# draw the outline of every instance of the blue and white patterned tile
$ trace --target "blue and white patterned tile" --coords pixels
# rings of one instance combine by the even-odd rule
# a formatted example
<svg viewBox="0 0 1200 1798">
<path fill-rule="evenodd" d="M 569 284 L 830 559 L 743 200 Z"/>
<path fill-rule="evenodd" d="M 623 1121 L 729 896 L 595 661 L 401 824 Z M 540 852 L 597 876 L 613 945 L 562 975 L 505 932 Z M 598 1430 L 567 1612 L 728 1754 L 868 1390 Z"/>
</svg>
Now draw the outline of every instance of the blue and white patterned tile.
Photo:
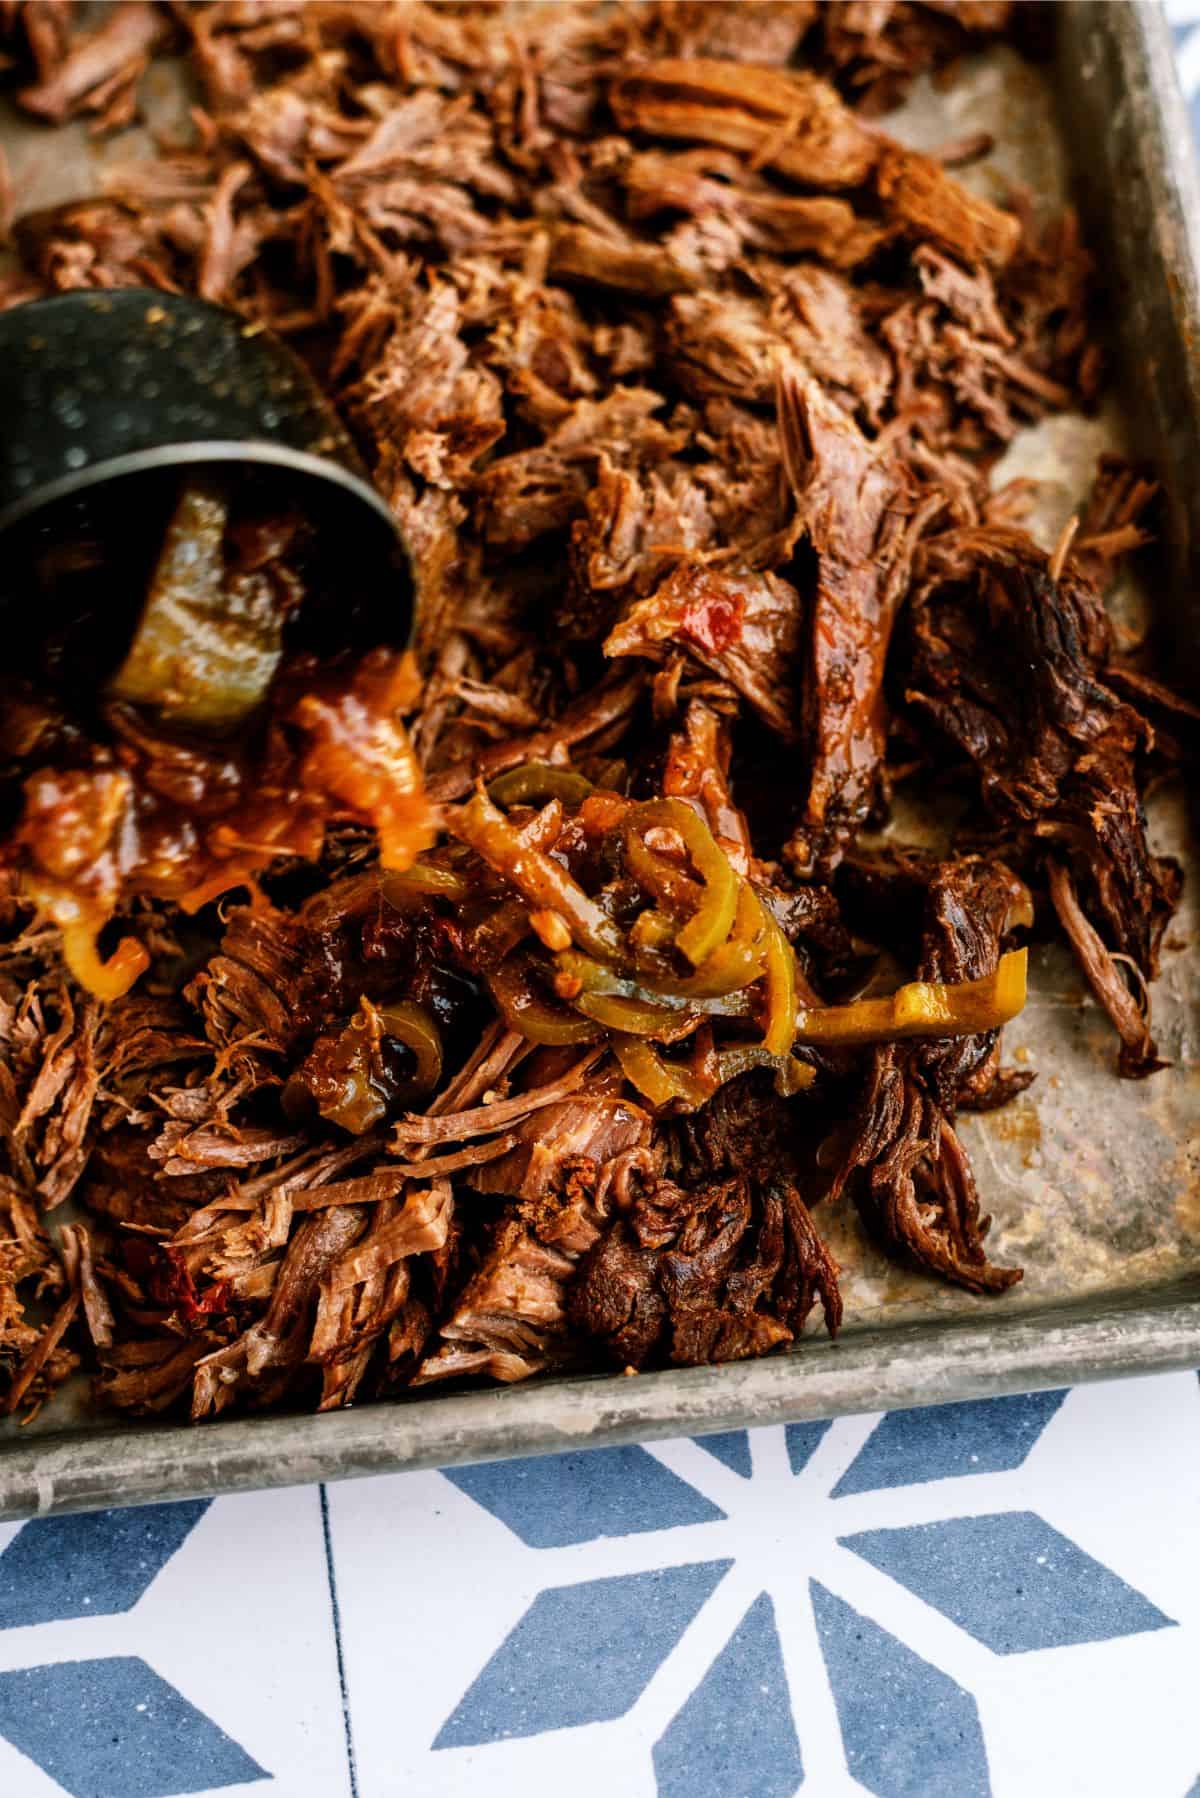
<svg viewBox="0 0 1200 1798">
<path fill-rule="evenodd" d="M 1200 1719 L 1194 1699 L 1200 1652 L 1200 1396 L 1191 1374 L 1074 1391 L 468 1469 L 377 1479 L 323 1493 L 315 1488 L 0 1527 L 0 1795 L 4 1798 L 215 1798 L 241 1790 L 285 1798 L 449 1798 L 478 1783 L 495 1798 L 619 1792 L 631 1798 L 923 1798 L 1200 1797 Z M 1182 87 L 1200 133 L 1200 0 L 1166 0 Z"/>
<path fill-rule="evenodd" d="M 319 1488 L 97 1513 L 0 1527 L 0 1793 L 15 1798 L 159 1798 L 252 1791 L 278 1798 L 349 1798 L 350 1782 Z"/>
<path fill-rule="evenodd" d="M 330 1491 L 332 1532 L 360 1798 L 444 1797 L 479 1781 L 495 1795 L 612 1790 L 650 1798 L 876 1794 L 881 1798 L 1055 1798 L 1068 1789 L 1099 1797 L 1182 1798 L 1200 1766 L 1200 1729 L 1191 1697 L 1200 1650 L 1200 1396 L 1189 1374 L 1078 1391 L 528 1461 L 436 1474 L 387 1477 Z"/>
</svg>

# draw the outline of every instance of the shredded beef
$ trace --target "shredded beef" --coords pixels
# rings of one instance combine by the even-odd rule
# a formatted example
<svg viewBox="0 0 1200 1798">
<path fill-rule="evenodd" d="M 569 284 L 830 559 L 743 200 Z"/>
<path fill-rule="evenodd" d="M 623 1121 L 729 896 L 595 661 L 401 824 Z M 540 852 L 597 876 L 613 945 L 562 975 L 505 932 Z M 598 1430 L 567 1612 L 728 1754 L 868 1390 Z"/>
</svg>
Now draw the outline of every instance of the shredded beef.
<svg viewBox="0 0 1200 1798">
<path fill-rule="evenodd" d="M 1021 1269 L 998 1267 L 988 1261 L 983 1244 L 990 1220 L 981 1216 L 973 1172 L 953 1125 L 929 1093 L 920 1074 L 909 1066 L 910 1055 L 894 1045 L 875 1051 L 852 1147 L 834 1187 L 854 1178 L 858 1206 L 867 1225 L 885 1247 L 973 1292 L 1002 1291 L 1021 1278 Z"/>
<path fill-rule="evenodd" d="M 0 0 L 0 75 L 36 131 L 79 118 L 103 133 L 134 121 L 153 58 L 187 59 L 192 135 L 136 162 L 106 156 L 96 192 L 10 221 L 18 266 L 0 276 L 0 302 L 123 286 L 207 297 L 293 345 L 344 416 L 407 542 L 417 602 L 412 657 L 395 645 L 390 595 L 354 591 L 352 545 L 326 542 L 298 509 L 231 488 L 207 563 L 264 675 L 234 733 L 196 727 L 138 678 L 137 646 L 106 621 L 141 593 L 121 559 L 130 528 L 151 560 L 167 540 L 147 515 L 97 516 L 94 535 L 52 544 L 0 694 L 0 1405 L 34 1410 L 84 1361 L 108 1405 L 140 1413 L 349 1403 L 433 1383 L 734 1360 L 796 1344 L 815 1307 L 835 1332 L 843 1309 L 820 1209 L 847 1194 L 885 1252 L 973 1292 L 1002 1293 L 1021 1273 L 992 1260 L 957 1115 L 1006 1104 L 1034 1075 L 1002 1063 L 999 1009 L 913 1035 L 850 1030 L 891 992 L 995 985 L 1033 923 L 1064 935 L 1119 1038 L 1122 1075 L 1159 1070 L 1149 999 L 1182 874 L 1150 849 L 1142 803 L 1151 778 L 1195 753 L 1198 712 L 1109 621 L 1104 588 L 1157 531 L 1153 474 L 1112 457 L 1052 554 L 1022 529 L 1023 485 L 991 486 L 997 457 L 1026 425 L 1099 399 L 1094 267 L 1076 218 L 957 178 L 991 146 L 963 120 L 934 154 L 905 146 L 880 119 L 915 79 L 999 39 L 1037 55 L 1054 11 L 1000 0 L 641 0 L 640 4 L 120 3 L 104 14 L 46 0 Z M 917 807 L 945 788 L 961 820 L 942 854 L 878 836 L 899 782 Z M 50 616 L 77 577 L 93 581 L 87 604 Z M 0 165 L 0 232 L 21 206 Z"/>
<path fill-rule="evenodd" d="M 811 783 L 800 827 L 788 845 L 788 858 L 805 874 L 835 866 L 845 842 L 863 825 L 870 810 L 884 745 L 883 670 L 893 621 L 911 551 L 902 552 L 898 516 L 903 503 L 903 472 L 879 455 L 848 416 L 811 376 L 790 370 L 781 378 L 780 417 L 784 463 L 816 567 L 815 591 L 809 620 L 804 712 Z"/>
<path fill-rule="evenodd" d="M 480 1167 L 470 1178 L 476 1192 L 506 1194 L 531 1203 L 548 1196 L 566 1164 L 584 1159 L 601 1166 L 629 1152 L 649 1145 L 652 1125 L 647 1114 L 624 1099 L 588 1096 L 562 1101 L 545 1109 L 519 1127 L 516 1143 L 504 1155 Z"/>
<path fill-rule="evenodd" d="M 1051 578 L 1045 555 L 1022 532 L 948 533 L 943 543 L 930 545 L 911 620 L 911 658 L 905 673 L 906 699 L 944 733 L 977 770 L 979 797 L 1036 869 L 1064 855 L 1085 898 L 1082 909 L 1060 878 L 1052 886 L 1059 915 L 1092 983 L 1112 1001 L 1123 980 L 1110 957 L 1125 956 L 1143 985 L 1155 977 L 1163 932 L 1178 902 L 1182 874 L 1174 861 L 1151 854 L 1138 783 L 1138 765 L 1153 745 L 1153 727 L 1105 680 L 1110 633 L 1088 569 L 1069 560 L 1058 579 Z M 1116 1002 L 1121 1014 L 1121 1072 L 1137 1078 L 1160 1065 L 1144 1016 L 1133 1029 L 1134 1002 Z"/>
<path fill-rule="evenodd" d="M 800 603 L 796 590 L 780 576 L 682 566 L 645 599 L 637 602 L 607 637 L 604 648 L 609 656 L 641 655 L 657 661 L 677 648 L 725 678 L 779 735 L 794 734 L 794 665 L 798 651 Z"/>
<path fill-rule="evenodd" d="M 748 1177 L 688 1188 L 660 1181 L 585 1255 L 571 1293 L 571 1318 L 578 1332 L 597 1341 L 614 1363 L 640 1367 L 657 1358 L 685 1365 L 757 1356 L 798 1336 L 813 1305 L 820 1299 L 828 1329 L 836 1331 L 841 1314 L 836 1267 L 818 1239 L 805 1204 L 794 1187 L 773 1183 L 760 1187 Z"/>
<path fill-rule="evenodd" d="M 1000 1069 L 997 1031 L 924 1044 L 893 1044 L 873 1050 L 851 1142 L 833 1182 L 833 1197 L 850 1184 L 867 1227 L 888 1248 L 972 1292 L 1002 1291 L 1021 1278 L 1021 1270 L 990 1263 L 983 1244 L 991 1221 L 981 1214 L 972 1168 L 953 1126 L 956 1107 L 985 1108 L 1006 1101 L 1028 1084 L 1033 1072 Z M 1020 880 L 1001 863 L 972 858 L 924 865 L 902 856 L 898 866 L 886 866 L 882 886 L 923 880 L 922 926 L 916 971 L 920 979 L 977 978 L 994 970 L 1009 932 L 1032 919 L 1031 895 Z"/>
</svg>

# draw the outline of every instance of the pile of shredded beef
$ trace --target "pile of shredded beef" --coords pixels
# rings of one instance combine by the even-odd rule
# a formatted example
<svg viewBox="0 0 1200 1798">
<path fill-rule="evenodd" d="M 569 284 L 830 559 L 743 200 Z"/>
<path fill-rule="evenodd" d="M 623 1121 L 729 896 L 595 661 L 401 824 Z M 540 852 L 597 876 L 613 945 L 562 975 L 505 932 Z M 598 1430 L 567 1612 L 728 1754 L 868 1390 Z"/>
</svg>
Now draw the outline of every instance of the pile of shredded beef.
<svg viewBox="0 0 1200 1798">
<path fill-rule="evenodd" d="M 1022 528 L 1029 492 L 988 481 L 1013 435 L 1050 412 L 1093 407 L 1103 374 L 1089 309 L 1092 265 L 1071 214 L 1048 219 L 1021 193 L 982 199 L 951 171 L 989 148 L 963 140 L 932 156 L 901 147 L 879 121 L 912 81 L 1002 37 L 1033 54 L 1043 11 L 998 0 L 424 4 L 417 0 L 128 0 L 102 15 L 66 0 L 0 0 L 0 70 L 20 106 L 50 127 L 80 116 L 101 132 L 131 123 L 151 58 L 187 55 L 194 134 L 146 161 L 108 164 L 101 195 L 15 221 L 20 270 L 0 277 L 0 301 L 123 285 L 205 296 L 286 337 L 333 396 L 408 538 L 419 595 L 414 667 L 383 646 L 352 662 L 283 654 L 249 752 L 180 726 L 134 688 L 75 712 L 36 680 L 5 692 L 0 867 L 0 1392 L 9 1411 L 37 1404 L 83 1360 L 109 1403 L 134 1412 L 349 1401 L 464 1376 L 513 1381 L 550 1368 L 689 1364 L 758 1355 L 796 1341 L 815 1307 L 835 1332 L 843 1307 L 819 1217 L 845 1194 L 889 1253 L 978 1294 L 1004 1291 L 1021 1270 L 993 1264 L 957 1113 L 1005 1104 L 1033 1075 L 1003 1066 L 994 995 L 1031 925 L 1064 932 L 1117 1034 L 1122 1076 L 1160 1068 L 1147 997 L 1182 877 L 1148 848 L 1141 794 L 1195 731 L 1196 713 L 1119 655 L 1102 598 L 1117 559 L 1147 540 L 1153 482 L 1110 459 L 1052 555 Z M 944 856 L 878 837 L 898 783 L 915 800 L 953 798 L 962 822 Z M 237 564 L 287 587 L 289 529 Z M 955 1022 L 909 1028 L 900 1017 L 946 991 Z M 78 896 L 92 922 L 84 950 L 69 934 Z"/>
</svg>

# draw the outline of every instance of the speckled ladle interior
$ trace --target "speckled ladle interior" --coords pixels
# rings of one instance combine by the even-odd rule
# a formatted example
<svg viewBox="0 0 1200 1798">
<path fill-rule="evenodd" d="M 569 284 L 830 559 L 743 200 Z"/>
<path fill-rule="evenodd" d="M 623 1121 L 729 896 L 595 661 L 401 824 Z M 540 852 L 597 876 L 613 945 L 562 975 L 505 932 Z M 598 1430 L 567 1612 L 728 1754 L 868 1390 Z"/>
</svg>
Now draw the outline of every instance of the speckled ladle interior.
<svg viewBox="0 0 1200 1798">
<path fill-rule="evenodd" d="M 351 438 L 304 365 L 279 339 L 215 304 L 147 289 L 74 291 L 0 312 L 0 536 L 52 503 L 104 482 L 168 468 L 241 463 L 292 471 L 301 485 L 316 485 L 344 532 L 360 579 L 376 557 L 393 584 L 399 567 L 411 595 L 403 549 L 392 513 L 369 481 Z"/>
</svg>

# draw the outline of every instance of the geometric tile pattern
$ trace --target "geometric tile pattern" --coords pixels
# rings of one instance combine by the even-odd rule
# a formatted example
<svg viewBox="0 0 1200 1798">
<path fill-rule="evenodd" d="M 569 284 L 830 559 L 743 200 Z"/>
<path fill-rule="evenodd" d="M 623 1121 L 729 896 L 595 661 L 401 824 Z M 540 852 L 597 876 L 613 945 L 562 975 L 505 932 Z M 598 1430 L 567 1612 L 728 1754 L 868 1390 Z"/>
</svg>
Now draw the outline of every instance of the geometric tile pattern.
<svg viewBox="0 0 1200 1798">
<path fill-rule="evenodd" d="M 746 1430 L 736 1430 L 697 1438 L 698 1446 L 745 1479 L 751 1477 L 752 1467 L 748 1434 Z"/>
<path fill-rule="evenodd" d="M 1020 1465 L 1066 1396 L 1063 1390 L 1001 1398 L 990 1402 L 987 1413 L 988 1427 L 983 1433 L 972 1427 L 977 1408 L 970 1403 L 953 1403 L 912 1411 L 895 1411 L 884 1416 L 833 1491 L 835 1497 L 935 1480 L 1010 1469 Z"/>
<path fill-rule="evenodd" d="M 1195 1668 L 1200 1661 L 1200 1389 L 1191 1375 L 1156 1380 L 541 1458 L 349 1484 L 0 1526 L 0 1793 L 5 1798 L 148 1798 L 254 1789 L 288 1798 L 452 1798 L 474 1786 L 503 1798 L 630 1793 L 632 1798 L 851 1798 L 1054 1798 L 1075 1789 L 1095 1798 L 1200 1798 Z"/>
<path fill-rule="evenodd" d="M 122 1656 L 21 1669 L 0 1675 L 0 1733 L 75 1798 L 165 1798 L 166 1794 L 193 1793 L 261 1780 L 267 1776 L 248 1754 L 139 1658 Z"/>
<path fill-rule="evenodd" d="M 849 1770 L 866 1789 L 882 1798 L 900 1798 L 919 1791 L 926 1798 L 987 1798 L 990 1789 L 985 1748 L 975 1701 L 953 1678 L 928 1663 L 889 1633 L 814 1581 L 811 1592 L 823 1655 L 834 1695 Z"/>
<path fill-rule="evenodd" d="M 790 1466 L 793 1473 L 798 1474 L 804 1470 L 832 1426 L 828 1421 L 818 1421 L 785 1426 L 784 1436 Z"/>
<path fill-rule="evenodd" d="M 955 1518 L 897 1529 L 872 1530 L 841 1538 L 842 1544 L 896 1580 L 997 1654 L 1013 1654 L 1115 1638 L 1171 1626 L 1171 1619 L 1111 1571 L 1091 1558 L 1033 1513 L 1014 1510 L 1008 1513 Z"/>
<path fill-rule="evenodd" d="M 598 1579 L 542 1591 L 479 1675 L 434 1740 L 434 1748 L 460 1747 L 612 1719 L 626 1713 L 730 1566 L 719 1561 Z"/>
<path fill-rule="evenodd" d="M 743 1787 L 749 1767 L 756 1769 L 754 1787 L 760 1798 L 790 1798 L 803 1779 L 803 1762 L 788 1695 L 786 1678 L 771 1598 L 763 1592 L 754 1602 L 723 1650 L 654 1746 L 652 1759 L 660 1798 L 726 1798 Z"/>
<path fill-rule="evenodd" d="M 831 1486 L 819 1470 L 818 1452 L 829 1439 L 830 1424 L 800 1425 L 754 1435 L 779 1439 L 797 1493 L 824 1486 L 831 1550 L 843 1549 L 911 1593 L 996 1656 L 1131 1637 L 1173 1626 L 1159 1606 L 1033 1511 L 1020 1507 L 975 1510 L 892 1527 L 841 1532 L 846 1500 L 949 1480 L 1005 1475 L 1023 1466 L 1062 1408 L 1065 1392 L 942 1406 L 932 1413 L 888 1414 L 876 1421 Z M 716 1560 L 540 1588 L 488 1660 L 435 1737 L 435 1748 L 456 1748 L 574 1729 L 627 1714 L 734 1563 Z M 991 1790 L 977 1700 L 952 1674 L 815 1578 L 810 1583 L 810 1611 L 838 1719 L 846 1768 L 861 1785 L 882 1795 L 939 1791 L 962 1798 Z M 681 1533 L 696 1540 L 748 1521 L 756 1507 L 753 1440 L 745 1431 L 698 1439 L 692 1478 L 702 1496 L 701 1466 L 715 1462 L 732 1476 L 724 1502 L 701 1517 L 680 1505 L 678 1472 L 663 1464 L 670 1486 L 645 1476 L 654 1447 L 630 1464 L 625 1451 L 504 1463 L 445 1477 L 532 1548 L 593 1542 L 601 1514 L 607 1538 Z M 653 1746 L 652 1761 L 660 1794 L 726 1790 L 712 1780 L 751 1777 L 753 1789 L 794 1791 L 804 1776 L 804 1721 L 790 1688 L 776 1625 L 775 1593 L 758 1593 Z M 795 1611 L 797 1573 L 781 1556 L 779 1600 Z M 753 1705 L 754 1691 L 775 1702 L 769 1730 L 746 1728 L 769 1708 Z M 627 1468 L 622 1509 L 611 1503 L 611 1481 Z M 557 1503 L 552 1532 L 545 1521 L 549 1501 Z M 953 1486 L 943 1503 L 958 1510 Z"/>
<path fill-rule="evenodd" d="M 57 1619 L 125 1612 L 133 1606 L 208 1509 L 210 1500 L 113 1510 L 36 1520 L 23 1525 L 0 1555 L 0 1629 L 29 1625 Z"/>
<path fill-rule="evenodd" d="M 583 1453 L 486 1463 L 447 1470 L 445 1478 L 501 1520 L 530 1547 L 545 1548 L 629 1533 L 631 1517 L 637 1528 L 651 1530 L 714 1520 L 723 1513 L 641 1447 L 624 1447 Z"/>
<path fill-rule="evenodd" d="M 317 1488 L 107 1511 L 0 1526 L 0 1795 L 12 1798 L 159 1798 L 247 1789 L 296 1798 L 354 1798 L 337 1676 L 337 1650 Z"/>
</svg>

